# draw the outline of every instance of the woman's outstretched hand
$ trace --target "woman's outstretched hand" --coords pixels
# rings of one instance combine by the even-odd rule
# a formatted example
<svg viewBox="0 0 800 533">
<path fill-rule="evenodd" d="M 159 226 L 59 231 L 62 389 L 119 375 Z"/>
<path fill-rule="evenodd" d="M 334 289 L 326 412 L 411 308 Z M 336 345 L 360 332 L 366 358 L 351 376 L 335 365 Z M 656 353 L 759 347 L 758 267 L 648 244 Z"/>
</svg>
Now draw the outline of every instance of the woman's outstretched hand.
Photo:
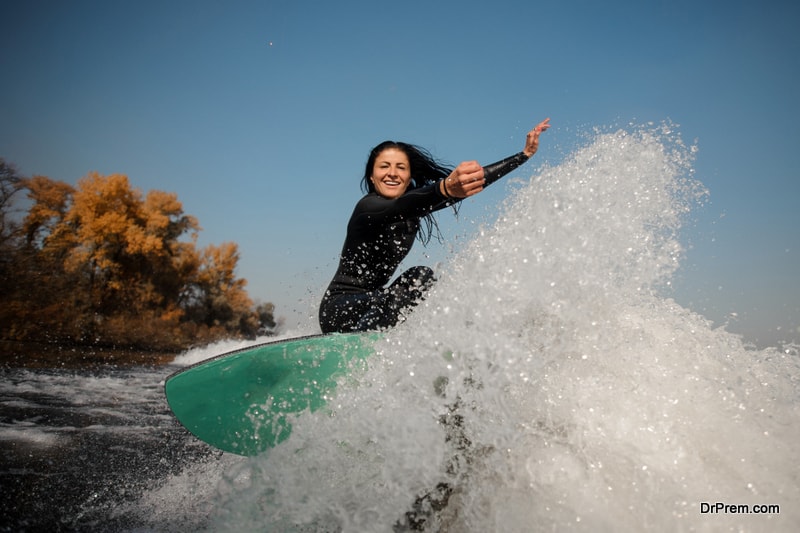
<svg viewBox="0 0 800 533">
<path fill-rule="evenodd" d="M 464 198 L 476 194 L 482 190 L 485 182 L 483 169 L 477 161 L 467 161 L 459 164 L 445 180 L 444 184 L 446 188 L 446 193 L 455 198 Z"/>
<path fill-rule="evenodd" d="M 525 146 L 523 150 L 527 157 L 530 157 L 534 155 L 538 149 L 539 141 L 539 137 L 541 133 L 547 130 L 550 126 L 549 122 L 551 118 L 546 118 L 527 134 Z"/>
</svg>

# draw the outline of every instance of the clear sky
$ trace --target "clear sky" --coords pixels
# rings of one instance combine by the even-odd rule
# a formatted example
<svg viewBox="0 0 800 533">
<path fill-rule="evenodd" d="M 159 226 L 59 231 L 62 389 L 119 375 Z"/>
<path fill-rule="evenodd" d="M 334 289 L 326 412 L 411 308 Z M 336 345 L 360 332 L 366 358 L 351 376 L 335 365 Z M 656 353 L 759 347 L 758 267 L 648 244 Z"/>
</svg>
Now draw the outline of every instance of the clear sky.
<svg viewBox="0 0 800 533">
<path fill-rule="evenodd" d="M 544 135 L 537 160 L 557 165 L 593 129 L 672 120 L 687 143 L 697 141 L 696 175 L 710 191 L 710 202 L 697 212 L 684 234 L 689 252 L 676 280 L 676 301 L 722 323 L 735 313 L 729 328 L 761 344 L 800 336 L 800 104 L 797 97 L 800 78 L 800 4 L 783 0 L 669 1 L 419 1 L 394 2 L 281 0 L 267 1 L 143 0 L 59 1 L 0 1 L 0 155 L 26 175 L 42 175 L 73 183 L 91 171 L 126 174 L 137 189 L 173 191 L 202 226 L 200 245 L 237 241 L 241 254 L 239 275 L 247 279 L 251 298 L 274 302 L 287 324 L 304 323 L 334 270 L 348 216 L 360 193 L 358 184 L 369 148 L 388 138 L 421 144 L 451 164 L 470 158 L 487 164 L 521 149 L 525 132 L 542 118 L 551 117 L 553 128 Z M 489 217 L 507 189 L 499 185 L 465 204 L 459 225 L 469 227 L 470 218 Z M 461 231 L 447 221 L 446 236 Z M 432 247 L 430 261 L 444 253 Z"/>
</svg>

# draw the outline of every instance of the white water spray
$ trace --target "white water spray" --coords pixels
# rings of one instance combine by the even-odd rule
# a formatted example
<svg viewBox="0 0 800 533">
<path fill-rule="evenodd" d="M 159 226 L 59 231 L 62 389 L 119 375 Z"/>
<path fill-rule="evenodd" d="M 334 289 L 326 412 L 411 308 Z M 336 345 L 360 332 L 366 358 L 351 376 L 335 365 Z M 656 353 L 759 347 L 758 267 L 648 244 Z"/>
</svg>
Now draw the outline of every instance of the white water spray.
<svg viewBox="0 0 800 533">
<path fill-rule="evenodd" d="M 546 169 L 514 194 L 493 227 L 486 229 L 447 265 L 429 299 L 378 345 L 378 353 L 342 383 L 329 411 L 299 416 L 290 439 L 266 455 L 231 466 L 221 489 L 223 502 L 214 529 L 285 531 L 300 525 L 312 531 L 390 531 L 410 510 L 433 503 L 437 512 L 422 516 L 429 531 L 797 531 L 800 527 L 798 380 L 800 376 L 797 351 L 748 350 L 739 339 L 661 295 L 682 258 L 678 235 L 682 219 L 705 192 L 691 177 L 692 153 L 667 126 L 638 131 L 600 134 L 561 166 Z M 780 514 L 702 513 L 704 502 L 743 506 L 780 505 Z M 448 497 L 435 497 L 437 485 Z"/>
</svg>

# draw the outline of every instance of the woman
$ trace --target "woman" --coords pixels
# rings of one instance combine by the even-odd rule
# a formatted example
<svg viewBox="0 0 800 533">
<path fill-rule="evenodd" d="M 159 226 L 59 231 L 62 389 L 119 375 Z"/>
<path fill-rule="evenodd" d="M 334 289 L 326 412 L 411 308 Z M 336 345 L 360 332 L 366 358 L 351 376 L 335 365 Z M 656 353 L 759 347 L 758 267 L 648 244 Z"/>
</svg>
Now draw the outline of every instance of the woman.
<svg viewBox="0 0 800 533">
<path fill-rule="evenodd" d="M 438 234 L 438 228 L 432 213 L 449 206 L 454 206 L 463 199 L 481 192 L 484 188 L 520 166 L 537 152 L 540 134 L 550 127 L 548 117 L 528 133 L 523 151 L 483 168 L 475 161 L 462 162 L 452 170 L 441 165 L 425 149 L 405 143 L 385 141 L 371 151 L 361 186 L 367 193 L 357 204 L 348 224 L 346 237 L 337 271 L 324 296 L 319 309 L 320 325 L 323 333 L 365 331 L 391 327 L 399 321 L 402 312 L 417 304 L 434 280 L 433 270 L 424 266 L 412 267 L 387 286 L 396 269 L 409 252 L 416 236 L 426 245 L 434 231 Z"/>
</svg>

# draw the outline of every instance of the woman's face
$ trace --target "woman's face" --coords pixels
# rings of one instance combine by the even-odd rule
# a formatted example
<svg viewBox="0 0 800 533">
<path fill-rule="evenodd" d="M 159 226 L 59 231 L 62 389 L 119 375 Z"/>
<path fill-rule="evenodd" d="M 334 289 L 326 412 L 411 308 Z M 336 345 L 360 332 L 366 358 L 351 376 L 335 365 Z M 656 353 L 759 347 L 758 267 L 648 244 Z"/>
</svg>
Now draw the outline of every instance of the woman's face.
<svg viewBox="0 0 800 533">
<path fill-rule="evenodd" d="M 394 148 L 387 148 L 380 153 L 376 158 L 373 167 L 371 179 L 378 194 L 383 197 L 391 199 L 397 198 L 403 195 L 410 184 L 411 178 L 410 165 L 407 155 L 401 150 Z"/>
</svg>

